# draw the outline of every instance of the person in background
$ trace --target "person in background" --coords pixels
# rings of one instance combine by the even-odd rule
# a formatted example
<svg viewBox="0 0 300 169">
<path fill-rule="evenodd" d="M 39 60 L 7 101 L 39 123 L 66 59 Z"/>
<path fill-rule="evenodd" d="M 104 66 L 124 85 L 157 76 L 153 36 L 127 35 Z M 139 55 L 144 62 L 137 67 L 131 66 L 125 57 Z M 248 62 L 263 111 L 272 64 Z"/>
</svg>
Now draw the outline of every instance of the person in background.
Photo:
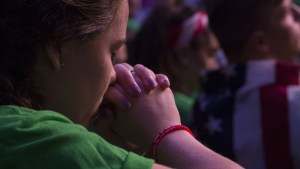
<svg viewBox="0 0 300 169">
<path fill-rule="evenodd" d="M 150 68 L 155 72 L 162 72 L 168 76 L 172 84 L 171 88 L 174 92 L 176 104 L 179 110 L 183 124 L 188 124 L 191 116 L 190 112 L 194 101 L 194 97 L 199 90 L 198 85 L 199 87 L 198 77 L 201 70 L 211 70 L 218 69 L 219 65 L 216 61 L 216 54 L 219 49 L 219 44 L 215 36 L 210 29 L 208 23 L 208 18 L 206 12 L 202 10 L 199 11 L 189 6 L 186 6 L 183 1 L 170 0 L 159 3 L 153 9 L 151 13 L 144 23 L 140 30 L 137 34 L 131 45 L 129 61 L 130 63 L 135 64 L 140 63 Z"/>
<path fill-rule="evenodd" d="M 141 0 L 129 0 L 129 16 L 127 28 L 127 39 L 130 40 L 132 39 L 136 32 L 140 29 L 141 23 L 137 21 L 136 17 L 138 17 L 139 13 L 142 9 L 141 9 L 142 7 Z"/>
<path fill-rule="evenodd" d="M 204 91 L 195 104 L 193 116 L 193 130 L 199 140 L 212 149 L 235 161 L 247 169 L 281 169 L 285 168 L 294 169 L 300 169 L 300 150 L 298 144 L 300 140 L 299 129 L 300 119 L 300 78 L 300 66 L 294 62 L 294 58 L 300 51 L 300 30 L 298 6 L 294 4 L 289 0 L 247 0 L 243 1 L 237 0 L 206 0 L 211 28 L 215 33 L 228 59 L 229 65 L 217 71 L 208 72 L 202 82 Z"/>
<path fill-rule="evenodd" d="M 142 65 L 114 64 L 115 59 L 115 52 L 126 42 L 126 29 L 129 10 L 127 0 L 32 0 L 28 1 L 20 0 L 1 0 L 0 5 L 0 130 L 0 168 L 37 169 L 70 169 L 117 168 L 130 169 L 141 168 L 146 169 L 151 168 L 158 169 L 169 168 L 160 164 L 176 168 L 241 168 L 240 166 L 208 149 L 195 139 L 189 129 L 181 124 L 179 114 L 174 101 L 172 92 L 169 88 L 169 82 L 166 76 L 161 74 L 156 75 Z M 106 141 L 102 136 L 97 134 L 100 126 L 104 126 L 117 136 L 140 147 L 144 147 L 150 159 L 113 145 Z M 102 124 L 100 106 L 105 102 L 112 103 L 113 117 L 109 124 Z M 87 129 L 93 125 L 93 132 Z"/>
</svg>

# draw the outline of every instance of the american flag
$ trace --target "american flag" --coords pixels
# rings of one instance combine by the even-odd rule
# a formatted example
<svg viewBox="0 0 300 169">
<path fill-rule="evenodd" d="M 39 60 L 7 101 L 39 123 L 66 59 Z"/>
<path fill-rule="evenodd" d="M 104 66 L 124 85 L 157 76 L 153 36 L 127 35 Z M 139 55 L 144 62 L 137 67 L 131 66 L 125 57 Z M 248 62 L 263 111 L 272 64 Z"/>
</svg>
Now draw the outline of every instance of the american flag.
<svg viewBox="0 0 300 169">
<path fill-rule="evenodd" d="M 232 159 L 247 169 L 300 169 L 300 82 L 300 66 L 295 64 L 280 62 L 273 60 L 261 60 L 259 61 L 252 61 L 242 64 L 231 65 L 221 70 L 212 72 L 207 72 L 202 81 L 203 94 L 199 97 L 194 107 L 192 128 L 197 138 L 203 143 L 220 154 Z"/>
</svg>

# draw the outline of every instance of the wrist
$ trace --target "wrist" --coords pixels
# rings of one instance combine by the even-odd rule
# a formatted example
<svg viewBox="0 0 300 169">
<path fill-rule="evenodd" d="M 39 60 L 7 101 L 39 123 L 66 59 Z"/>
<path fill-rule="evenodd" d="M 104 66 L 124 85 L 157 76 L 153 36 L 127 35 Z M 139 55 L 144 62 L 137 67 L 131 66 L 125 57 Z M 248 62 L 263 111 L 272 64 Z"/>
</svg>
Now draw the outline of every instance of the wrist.
<svg viewBox="0 0 300 169">
<path fill-rule="evenodd" d="M 176 135 L 175 133 L 184 133 L 190 135 L 188 136 L 193 136 L 193 134 L 190 129 L 183 125 L 173 125 L 175 126 L 171 126 L 160 131 L 152 141 L 151 143 L 150 150 L 150 155 L 153 159 L 157 161 L 157 152 L 160 145 L 161 147 L 162 142 L 171 138 L 173 138 L 169 136 Z"/>
</svg>

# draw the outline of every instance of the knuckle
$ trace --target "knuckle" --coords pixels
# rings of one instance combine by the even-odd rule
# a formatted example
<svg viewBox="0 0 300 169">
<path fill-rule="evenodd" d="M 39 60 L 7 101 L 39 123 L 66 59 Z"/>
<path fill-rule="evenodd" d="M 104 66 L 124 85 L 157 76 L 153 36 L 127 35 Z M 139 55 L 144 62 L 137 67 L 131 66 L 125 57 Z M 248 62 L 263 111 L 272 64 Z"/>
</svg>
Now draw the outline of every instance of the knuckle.
<svg viewBox="0 0 300 169">
<path fill-rule="evenodd" d="M 146 67 L 141 64 L 137 64 L 133 66 L 135 67 L 133 68 L 138 69 L 142 69 Z"/>
</svg>

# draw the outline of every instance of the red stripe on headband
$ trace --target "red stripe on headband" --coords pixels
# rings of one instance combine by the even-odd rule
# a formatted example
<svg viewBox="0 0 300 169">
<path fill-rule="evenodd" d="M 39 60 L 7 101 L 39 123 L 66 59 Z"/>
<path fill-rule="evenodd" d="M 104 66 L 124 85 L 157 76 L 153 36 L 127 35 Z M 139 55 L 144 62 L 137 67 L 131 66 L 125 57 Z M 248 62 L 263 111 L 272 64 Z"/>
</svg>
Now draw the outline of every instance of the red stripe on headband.
<svg viewBox="0 0 300 169">
<path fill-rule="evenodd" d="M 171 50 L 175 49 L 175 48 L 177 44 L 178 39 L 182 30 L 182 27 L 180 26 L 178 26 L 174 28 L 168 33 L 168 45 L 169 49 L 173 49 Z"/>
<path fill-rule="evenodd" d="M 208 24 L 208 17 L 205 11 L 200 11 L 196 13 L 183 22 L 181 25 L 174 28 L 170 30 L 168 34 L 168 38 L 169 48 L 172 50 L 177 50 L 183 46 L 187 44 L 197 35 L 202 32 L 207 28 Z"/>
<path fill-rule="evenodd" d="M 208 24 L 208 18 L 207 13 L 203 12 L 205 11 L 201 11 L 196 14 L 198 14 L 200 18 L 204 18 L 202 19 L 200 19 L 198 25 L 198 26 L 193 35 L 195 36 L 200 33 L 202 32 L 207 28 Z"/>
</svg>

